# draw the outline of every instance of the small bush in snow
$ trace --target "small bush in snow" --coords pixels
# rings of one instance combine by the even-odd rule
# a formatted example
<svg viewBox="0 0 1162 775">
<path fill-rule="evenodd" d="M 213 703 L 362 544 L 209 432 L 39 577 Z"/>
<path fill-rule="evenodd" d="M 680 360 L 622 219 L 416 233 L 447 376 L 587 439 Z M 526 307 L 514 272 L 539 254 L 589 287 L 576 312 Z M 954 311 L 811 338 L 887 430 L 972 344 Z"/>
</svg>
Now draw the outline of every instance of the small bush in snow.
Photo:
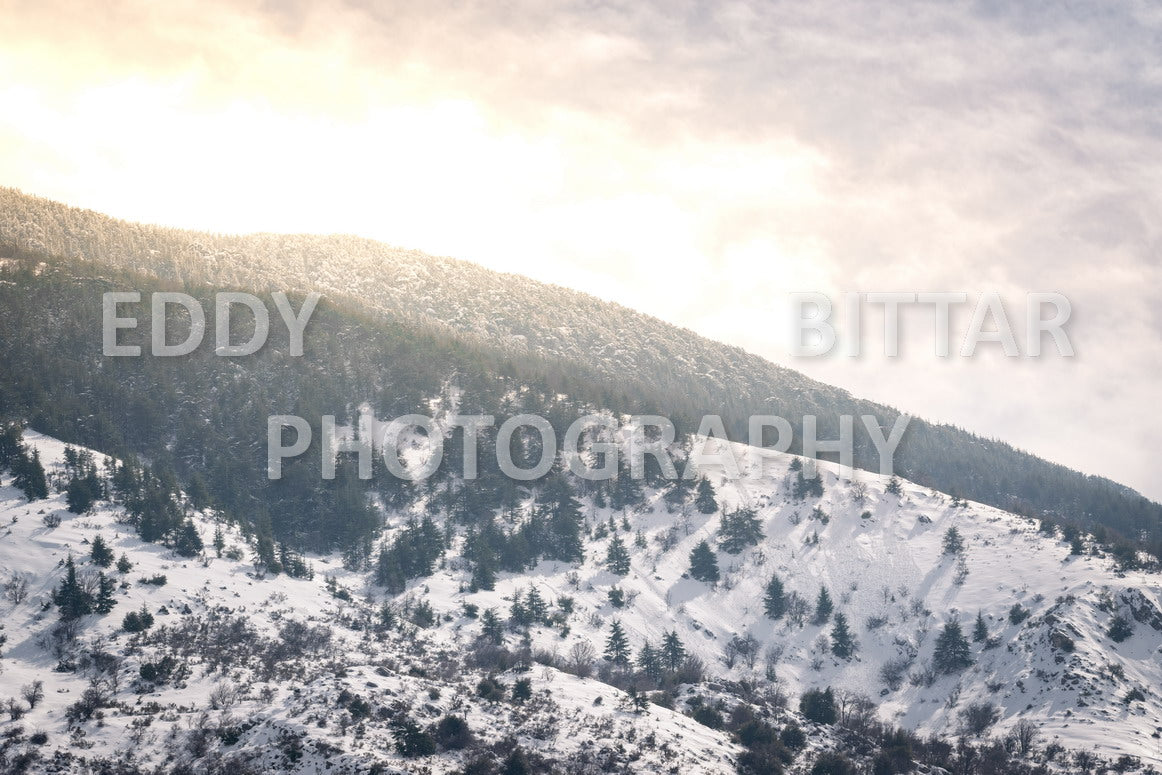
<svg viewBox="0 0 1162 775">
<path fill-rule="evenodd" d="M 1133 634 L 1133 630 L 1132 626 L 1126 618 L 1120 615 L 1113 616 L 1113 618 L 1107 631 L 1108 636 L 1116 643 L 1120 643 L 1126 640 Z"/>
<path fill-rule="evenodd" d="M 992 727 L 1000 717 L 1000 710 L 991 703 L 984 702 L 980 703 L 973 703 L 964 708 L 961 712 L 962 723 L 965 733 L 972 736 L 980 737 Z"/>
</svg>

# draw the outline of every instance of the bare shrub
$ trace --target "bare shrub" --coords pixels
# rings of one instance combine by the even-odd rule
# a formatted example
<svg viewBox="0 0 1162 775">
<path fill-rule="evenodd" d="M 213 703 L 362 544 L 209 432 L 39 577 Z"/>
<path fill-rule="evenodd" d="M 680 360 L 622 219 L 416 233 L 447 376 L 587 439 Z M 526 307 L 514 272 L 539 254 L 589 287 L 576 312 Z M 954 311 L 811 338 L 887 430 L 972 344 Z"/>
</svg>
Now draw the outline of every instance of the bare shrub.
<svg viewBox="0 0 1162 775">
<path fill-rule="evenodd" d="M 30 684 L 26 685 L 21 688 L 21 696 L 28 704 L 30 710 L 35 708 L 44 697 L 43 680 L 35 680 Z"/>
<path fill-rule="evenodd" d="M 237 702 L 239 693 L 237 687 L 232 683 L 225 681 L 219 681 L 214 687 L 209 696 L 210 707 L 215 710 L 224 710 L 234 706 Z"/>
<path fill-rule="evenodd" d="M 920 687 L 931 687 L 936 681 L 938 677 L 938 673 L 932 665 L 927 664 L 909 675 L 909 681 L 913 686 Z"/>
<path fill-rule="evenodd" d="M 1000 716 L 1000 710 L 991 703 L 983 702 L 979 703 L 972 703 L 965 707 L 961 712 L 962 725 L 965 733 L 972 736 L 981 737 L 996 723 Z"/>
<path fill-rule="evenodd" d="M 11 721 L 19 721 L 28 710 L 14 698 L 9 698 L 5 704 L 5 708 Z"/>
<path fill-rule="evenodd" d="M 28 579 L 24 574 L 13 572 L 4 585 L 3 592 L 5 599 L 9 600 L 13 605 L 19 605 L 27 598 L 28 594 L 29 583 Z"/>
<path fill-rule="evenodd" d="M 570 648 L 565 668 L 570 672 L 580 677 L 587 677 L 592 674 L 594 662 L 597 656 L 595 647 L 589 641 L 579 641 Z"/>
<path fill-rule="evenodd" d="M 897 656 L 889 659 L 882 665 L 879 671 L 879 677 L 891 691 L 896 691 L 903 685 L 903 681 L 913 661 L 905 656 Z"/>
<path fill-rule="evenodd" d="M 1021 755 L 1028 756 L 1033 750 L 1040 735 L 1040 731 L 1035 723 L 1027 719 L 1022 719 L 1013 727 L 1012 736 Z"/>
</svg>

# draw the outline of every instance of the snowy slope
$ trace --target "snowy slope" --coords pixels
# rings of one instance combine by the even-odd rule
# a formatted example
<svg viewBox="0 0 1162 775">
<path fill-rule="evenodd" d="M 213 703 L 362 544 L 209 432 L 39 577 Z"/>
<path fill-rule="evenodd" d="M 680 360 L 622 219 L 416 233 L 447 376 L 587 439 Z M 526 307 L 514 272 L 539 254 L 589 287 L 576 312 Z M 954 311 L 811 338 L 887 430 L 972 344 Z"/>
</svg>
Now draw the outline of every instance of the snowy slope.
<svg viewBox="0 0 1162 775">
<path fill-rule="evenodd" d="M 840 475 L 839 466 L 820 462 L 825 490 L 823 499 L 791 500 L 790 456 L 767 452 L 766 477 L 732 484 L 716 481 L 725 505 L 757 508 L 767 539 L 735 557 L 718 552 L 723 579 L 717 588 L 684 577 L 693 545 L 716 534 L 720 515 L 671 515 L 659 504 L 650 513 L 630 515 L 631 528 L 646 533 L 648 549 L 635 548 L 632 531 L 624 536 L 633 558 L 632 573 L 622 580 L 602 568 L 606 543 L 594 543 L 574 585 L 567 566 L 545 562 L 531 574 L 506 574 L 493 593 L 457 594 L 467 575 L 450 571 L 424 583 L 440 601 L 465 599 L 504 610 L 514 591 L 535 584 L 549 600 L 563 594 L 576 596 L 580 622 L 572 636 L 603 643 L 610 618 L 621 619 L 636 650 L 646 638 L 655 644 L 665 630 L 674 629 L 714 672 L 763 680 L 766 660 L 726 670 L 723 648 L 733 635 L 752 634 L 763 646 L 783 649 L 775 669 L 779 684 L 793 696 L 807 688 L 830 686 L 864 694 L 879 702 L 881 717 L 907 727 L 956 735 L 962 707 L 979 700 L 999 704 L 1003 714 L 997 732 L 1027 717 L 1042 727 L 1043 741 L 1100 751 L 1105 755 L 1128 753 L 1162 764 L 1162 616 L 1136 625 L 1133 637 L 1118 645 L 1104 634 L 1115 609 L 1131 617 L 1128 599 L 1141 600 L 1140 616 L 1157 615 L 1162 588 L 1158 577 L 1139 573 L 1117 574 L 1106 558 L 1070 556 L 1068 544 L 1037 533 L 1037 522 L 975 503 L 955 508 L 946 496 L 904 481 L 900 497 L 886 493 L 887 477 L 856 470 L 853 477 L 867 487 L 866 502 L 853 501 L 851 472 Z M 959 617 L 967 635 L 979 610 L 1001 646 L 987 650 L 974 643 L 975 664 L 962 675 L 941 678 L 929 687 L 904 686 L 888 692 L 878 674 L 885 660 L 912 649 L 918 653 L 913 672 L 930 658 L 936 634 L 947 618 Z M 819 652 L 815 642 L 831 628 L 769 621 L 762 612 L 763 587 L 775 572 L 812 604 L 824 584 L 856 630 L 860 649 L 850 663 Z M 943 534 L 955 525 L 966 540 L 967 579 L 957 586 L 954 558 L 942 554 Z M 758 450 L 734 444 L 731 449 L 748 471 L 762 464 Z M 634 599 L 629 609 L 616 610 L 607 601 L 607 591 L 616 584 Z M 681 542 L 663 552 L 658 541 L 677 521 Z M 1054 632 L 1068 633 L 1075 646 L 1072 654 L 1049 644 Z M 1017 602 L 1032 613 L 1021 625 L 1009 624 L 1008 611 Z M 565 653 L 569 646 L 547 629 L 538 643 Z M 1145 702 L 1123 703 L 1123 698 L 1135 686 L 1147 696 Z M 830 517 L 826 525 L 810 516 L 817 505 Z M 866 626 L 870 616 L 888 620 L 873 631 Z M 609 518 L 608 510 L 591 510 L 593 522 Z M 586 625 L 590 612 L 600 616 L 600 627 Z M 817 532 L 818 546 L 804 543 Z"/>
<path fill-rule="evenodd" d="M 583 566 L 546 562 L 524 574 L 502 574 L 494 591 L 468 592 L 468 569 L 456 544 L 433 576 L 414 581 L 395 603 L 425 599 L 436 609 L 437 627 L 383 632 L 368 626 L 384 597 L 364 573 L 347 572 L 336 557 L 311 557 L 315 578 L 257 577 L 242 536 L 227 527 L 227 545 L 239 547 L 244 559 L 181 559 L 162 546 L 142 543 L 108 506 L 82 517 L 65 511 L 62 494 L 28 504 L 14 487 L 0 487 L 0 576 L 29 579 L 29 597 L 18 605 L 4 600 L 0 703 L 37 678 L 45 682 L 46 699 L 23 718 L 0 726 L 48 733 L 45 748 L 91 759 L 129 754 L 140 764 L 236 757 L 262 770 L 357 772 L 378 761 L 389 771 L 413 771 L 417 760 L 438 773 L 463 767 L 463 756 L 454 752 L 408 761 L 395 754 L 388 709 L 402 707 L 423 727 L 452 712 L 463 717 L 479 740 L 500 746 L 512 734 L 526 750 L 573 758 L 578 772 L 615 762 L 632 772 L 731 772 L 738 749 L 727 736 L 655 704 L 635 714 L 625 692 L 539 663 L 529 671 L 535 697 L 521 706 L 478 699 L 475 684 L 485 673 L 462 662 L 480 631 L 480 621 L 462 614 L 466 602 L 507 614 L 513 595 L 534 585 L 550 603 L 566 594 L 576 600 L 567 638 L 556 628 L 533 627 L 532 647 L 563 659 L 575 642 L 589 641 L 600 654 L 613 618 L 624 624 L 634 650 L 673 629 L 714 675 L 770 687 L 768 668 L 782 691 L 794 698 L 807 688 L 829 686 L 873 698 L 883 719 L 923 731 L 958 734 L 962 709 L 972 702 L 991 701 L 1003 711 L 994 733 L 1029 718 L 1041 728 L 1043 741 L 1162 764 L 1162 618 L 1158 577 L 1116 573 L 1105 557 L 1069 555 L 1069 545 L 1038 532 L 1037 522 L 973 503 L 955 507 L 947 497 L 904 481 L 899 497 L 886 492 L 887 478 L 823 463 L 824 498 L 797 502 L 790 498 L 789 456 L 767 453 L 765 476 L 731 484 L 715 477 L 722 505 L 757 508 L 766 535 L 762 543 L 735 556 L 717 553 L 724 579 L 715 587 L 685 577 L 690 549 L 703 538 L 714 541 L 720 515 L 668 514 L 652 492 L 653 507 L 625 515 L 586 505 L 590 524 L 628 518 L 632 571 L 622 579 L 602 567 L 607 539 L 588 542 Z M 244 650 L 217 668 L 205 652 L 189 656 L 188 675 L 161 686 L 146 686 L 137 679 L 139 667 L 160 652 L 118 629 L 124 615 L 144 604 L 181 638 L 220 643 L 234 617 L 252 627 L 241 640 L 275 644 L 289 621 L 325 626 L 330 636 L 321 648 L 274 661 L 270 652 Z M 82 665 L 74 672 L 58 672 L 50 634 L 58 622 L 50 598 L 71 552 L 85 574 L 91 540 L 99 534 L 133 562 L 110 616 L 86 616 L 74 651 Z M 831 627 L 769 620 L 762 613 L 763 586 L 774 572 L 811 603 L 824 584 L 857 633 L 859 648 L 852 661 L 839 660 L 818 645 Z M 890 658 L 914 652 L 911 673 L 922 671 L 944 619 L 959 616 L 968 634 L 980 610 L 998 646 L 973 643 L 974 666 L 925 686 L 905 680 L 895 691 L 886 688 L 879 669 Z M 85 651 L 122 656 L 116 702 L 88 724 L 70 725 L 64 713 L 85 692 L 95 668 L 83 666 Z M 761 643 L 758 660 L 725 665 L 723 648 L 732 636 L 748 634 Z M 965 538 L 968 575 L 959 586 L 955 559 L 942 553 L 942 536 L 953 525 Z M 65 445 L 28 431 L 51 474 Z M 1122 612 L 1135 626 L 1131 638 L 1116 644 L 1105 634 L 1114 612 Z M 761 465 L 757 449 L 731 446 L 745 469 Z M 606 596 L 613 585 L 627 592 L 628 606 L 615 610 Z M 1031 612 L 1022 624 L 1011 624 L 1007 613 L 1016 602 Z M 354 717 L 350 697 L 369 702 L 370 717 Z M 197 516 L 207 546 L 215 528 L 209 516 Z M 329 576 L 354 599 L 338 599 L 327 589 Z M 867 486 L 863 503 L 857 503 L 851 477 Z M 46 527 L 44 516 L 60 515 L 60 527 Z M 164 587 L 139 581 L 163 573 Z M 677 542 L 667 550 L 662 539 L 674 529 Z M 645 549 L 633 543 L 638 530 L 647 537 Z M 1134 687 L 1144 699 L 1123 702 Z M 393 514 L 388 523 L 401 525 L 407 515 Z M 499 676 L 510 685 L 517 672 Z"/>
<path fill-rule="evenodd" d="M 577 762 L 622 762 L 633 772 L 729 773 L 735 747 L 725 735 L 656 705 L 634 713 L 624 692 L 544 666 L 529 672 L 534 696 L 519 707 L 475 698 L 475 685 L 482 674 L 463 673 L 457 662 L 467 620 L 459 616 L 443 629 L 375 637 L 359 627 L 376 611 L 375 600 L 343 601 L 327 591 L 326 576 L 351 589 L 365 585 L 365 577 L 344 570 L 337 557 L 313 557 L 314 580 L 257 576 L 250 561 L 215 558 L 184 560 L 163 547 L 142 542 L 108 507 L 80 517 L 65 510 L 63 494 L 30 503 L 13 486 L 0 489 L 0 581 L 18 574 L 29 581 L 28 597 L 18 605 L 0 601 L 6 643 L 0 651 L 0 704 L 36 679 L 45 682 L 45 699 L 18 721 L 0 721 L 0 735 L 21 726 L 26 733 L 47 732 L 43 754 L 58 748 L 72 756 L 96 760 L 126 755 L 137 765 L 196 761 L 201 772 L 214 757 L 232 757 L 261 771 L 366 772 L 376 763 L 386 772 L 414 772 L 415 766 L 393 752 L 394 734 L 374 716 L 359 724 L 344 707 L 343 690 L 368 702 L 373 711 L 399 704 L 422 726 L 452 712 L 464 718 L 477 738 L 488 744 L 513 734 L 527 751 L 574 757 Z M 187 623 L 245 621 L 254 627 L 249 639 L 277 639 L 288 620 L 326 626 L 333 641 L 305 658 L 276 662 L 269 677 L 253 659 L 228 659 L 223 669 L 211 669 L 209 658 L 190 657 L 188 676 L 156 689 L 139 684 L 139 665 L 154 658 L 154 649 L 135 646 L 133 637 L 119 630 L 123 615 L 144 605 L 156 616 L 155 629 Z M 77 672 L 58 672 L 50 634 L 59 620 L 50 599 L 64 572 L 64 559 L 71 554 L 83 575 L 93 570 L 88 556 L 92 539 L 99 534 L 134 564 L 124 580 L 111 615 L 84 617 L 75 650 L 81 657 Z M 96 670 L 84 665 L 84 655 L 97 650 L 120 655 L 118 705 L 101 710 L 97 721 L 72 726 L 64 713 L 83 694 Z M 29 430 L 24 441 L 39 450 L 50 477 L 63 458 L 64 444 Z M 463 766 L 462 758 L 453 753 L 421 759 L 430 772 L 451 772 Z M 196 521 L 208 547 L 215 525 L 202 515 Z M 227 527 L 227 548 L 245 548 L 244 537 Z M 227 641 L 212 626 L 200 630 L 219 646 Z M 158 573 L 167 577 L 164 587 L 139 582 Z M 60 516 L 59 527 L 46 527 L 45 516 Z M 451 613 L 451 601 L 436 608 Z"/>
</svg>

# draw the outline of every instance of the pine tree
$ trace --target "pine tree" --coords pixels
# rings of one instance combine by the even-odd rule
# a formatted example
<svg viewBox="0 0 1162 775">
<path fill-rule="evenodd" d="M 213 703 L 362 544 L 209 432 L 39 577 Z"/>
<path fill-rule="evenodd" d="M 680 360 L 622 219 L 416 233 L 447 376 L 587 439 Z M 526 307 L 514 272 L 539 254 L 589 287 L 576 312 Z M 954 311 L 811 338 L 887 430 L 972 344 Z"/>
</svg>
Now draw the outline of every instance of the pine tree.
<svg viewBox="0 0 1162 775">
<path fill-rule="evenodd" d="M 113 579 L 100 572 L 98 582 L 98 591 L 93 610 L 102 615 L 110 613 L 116 603 L 114 596 L 116 585 Z"/>
<path fill-rule="evenodd" d="M 663 498 L 668 510 L 672 512 L 682 510 L 690 500 L 694 486 L 694 480 L 679 477 L 673 481 L 671 485 L 666 491 Z"/>
<path fill-rule="evenodd" d="M 221 558 L 226 545 L 225 538 L 221 525 L 216 525 L 212 545 L 218 558 Z"/>
<path fill-rule="evenodd" d="M 497 576 L 493 566 L 491 556 L 487 557 L 482 557 L 474 564 L 471 582 L 471 587 L 472 591 L 489 591 L 494 590 Z"/>
<path fill-rule="evenodd" d="M 154 618 L 147 608 L 145 602 L 138 611 L 132 611 L 126 614 L 122 623 L 122 627 L 126 632 L 135 633 L 143 632 L 151 627 L 154 622 Z"/>
<path fill-rule="evenodd" d="M 825 624 L 831 617 L 834 607 L 832 599 L 826 587 L 821 587 L 815 606 L 815 611 L 813 619 L 814 624 L 819 625 Z"/>
<path fill-rule="evenodd" d="M 715 584 L 719 581 L 720 575 L 716 557 L 708 542 L 703 540 L 691 551 L 689 575 L 699 581 Z"/>
<path fill-rule="evenodd" d="M 580 562 L 584 556 L 581 534 L 583 519 L 580 502 L 576 499 L 568 482 L 561 475 L 548 479 L 543 493 L 548 505 L 549 514 L 547 544 L 543 553 L 546 558 L 559 560 L 565 562 Z"/>
<path fill-rule="evenodd" d="M 764 598 L 764 610 L 767 617 L 776 620 L 780 619 L 786 613 L 787 605 L 783 582 L 775 573 L 768 582 L 766 586 Z"/>
<path fill-rule="evenodd" d="M 93 539 L 91 547 L 90 555 L 93 562 L 100 567 L 108 567 L 113 563 L 114 557 L 114 553 L 102 536 L 98 535 Z"/>
<path fill-rule="evenodd" d="M 97 499 L 94 493 L 94 482 L 84 478 L 72 478 L 66 488 L 66 507 L 71 513 L 82 514 L 89 512 Z"/>
<path fill-rule="evenodd" d="M 662 658 L 658 651 L 647 640 L 642 646 L 637 658 L 637 667 L 652 680 L 656 680 L 660 679 L 662 670 Z"/>
<path fill-rule="evenodd" d="M 697 485 L 697 494 L 695 500 L 695 506 L 700 513 L 705 514 L 713 514 L 717 512 L 719 507 L 716 498 L 715 489 L 708 479 L 700 478 Z"/>
<path fill-rule="evenodd" d="M 896 476 L 892 475 L 886 488 L 887 493 L 898 496 L 902 494 L 902 487 L 900 479 Z"/>
<path fill-rule="evenodd" d="M 834 614 L 834 622 L 831 634 L 831 643 L 832 653 L 839 658 L 847 660 L 853 656 L 857 648 L 855 640 L 848 624 L 846 616 L 840 611 Z"/>
<path fill-rule="evenodd" d="M 53 602 L 58 606 L 61 619 L 67 621 L 79 618 L 92 612 L 93 600 L 92 595 L 84 590 L 78 581 L 75 565 L 71 555 L 66 560 L 66 574 L 59 587 L 54 591 Z"/>
<path fill-rule="evenodd" d="M 1133 627 L 1129 620 L 1119 614 L 1113 617 L 1107 630 L 1107 634 L 1115 643 L 1121 643 L 1133 635 Z"/>
<path fill-rule="evenodd" d="M 615 619 L 611 625 L 610 633 L 607 639 L 604 654 L 604 658 L 616 666 L 623 667 L 628 666 L 630 653 L 628 640 L 620 621 Z"/>
<path fill-rule="evenodd" d="M 186 520 L 182 526 L 177 539 L 174 544 L 174 549 L 180 556 L 187 557 L 194 557 L 201 553 L 204 547 L 203 542 L 197 529 L 192 520 Z"/>
<path fill-rule="evenodd" d="M 972 639 L 975 642 L 986 642 L 989 634 L 987 625 L 983 617 L 983 612 L 978 610 L 978 615 L 976 619 Z"/>
<path fill-rule="evenodd" d="M 186 490 L 191 505 L 195 510 L 200 511 L 207 509 L 210 505 L 210 495 L 204 478 L 201 474 L 195 471 Z"/>
<path fill-rule="evenodd" d="M 796 473 L 795 480 L 793 486 L 792 495 L 795 500 L 804 500 L 809 497 L 822 497 L 823 493 L 822 476 L 817 472 L 809 477 L 805 476 L 803 471 L 801 470 Z"/>
<path fill-rule="evenodd" d="M 676 631 L 664 632 L 660 649 L 662 662 L 667 669 L 672 672 L 676 671 L 682 664 L 686 655 L 686 651 L 682 642 Z"/>
<path fill-rule="evenodd" d="M 738 509 L 730 514 L 724 515 L 719 533 L 719 542 L 722 549 L 730 554 L 738 554 L 746 548 L 757 544 L 763 539 L 763 534 L 760 521 L 752 509 Z"/>
<path fill-rule="evenodd" d="M 123 574 L 128 574 L 132 569 L 133 565 L 124 552 L 117 562 L 117 571 Z"/>
<path fill-rule="evenodd" d="M 14 485 L 23 492 L 26 498 L 30 501 L 47 498 L 48 494 L 47 482 L 38 450 L 33 449 L 31 455 L 22 447 L 12 465 L 12 469 L 14 476 Z"/>
<path fill-rule="evenodd" d="M 510 618 L 513 623 L 520 627 L 527 627 L 530 623 L 531 619 L 528 609 L 525 604 L 521 590 L 516 590 L 513 595 L 513 599 L 510 608 Z"/>
<path fill-rule="evenodd" d="M 615 534 L 611 539 L 608 548 L 605 562 L 608 570 L 618 576 L 624 576 L 628 574 L 630 570 L 630 557 L 626 548 L 620 536 Z"/>
<path fill-rule="evenodd" d="M 638 506 L 645 502 L 645 497 L 640 481 L 632 476 L 632 471 L 623 461 L 619 460 L 618 472 L 617 477 L 613 480 L 610 501 L 610 505 L 616 510 L 621 510 Z"/>
<path fill-rule="evenodd" d="M 804 717 L 811 721 L 822 724 L 833 724 L 837 719 L 837 711 L 833 691 L 830 686 L 824 690 L 812 689 L 804 692 L 800 699 L 799 708 Z"/>
<path fill-rule="evenodd" d="M 943 552 L 945 555 L 958 554 L 964 550 L 964 542 L 962 536 L 955 526 L 948 528 L 944 535 L 943 542 Z"/>
<path fill-rule="evenodd" d="M 972 664 L 970 646 L 962 631 L 959 621 L 951 621 L 946 623 L 936 641 L 933 657 L 933 666 L 940 674 L 948 674 L 960 672 Z"/>
<path fill-rule="evenodd" d="M 532 586 L 527 595 L 525 601 L 525 605 L 528 613 L 528 617 L 531 623 L 543 623 L 547 620 L 548 614 L 548 605 L 536 587 Z"/>
<path fill-rule="evenodd" d="M 20 455 L 23 446 L 22 441 L 22 430 L 20 425 L 13 423 L 0 425 L 0 472 L 13 465 Z"/>
<path fill-rule="evenodd" d="M 375 583 L 386 588 L 390 594 L 398 594 L 406 588 L 407 578 L 403 569 L 400 552 L 395 544 L 391 546 L 385 546 L 381 548 L 376 564 Z"/>
<path fill-rule="evenodd" d="M 482 631 L 483 637 L 494 644 L 500 644 L 503 639 L 503 634 L 504 628 L 494 608 L 488 608 L 483 613 L 481 617 Z"/>
<path fill-rule="evenodd" d="M 803 500 L 806 498 L 807 488 L 806 481 L 801 469 L 797 471 L 793 485 L 792 491 L 792 495 L 795 500 Z"/>
</svg>

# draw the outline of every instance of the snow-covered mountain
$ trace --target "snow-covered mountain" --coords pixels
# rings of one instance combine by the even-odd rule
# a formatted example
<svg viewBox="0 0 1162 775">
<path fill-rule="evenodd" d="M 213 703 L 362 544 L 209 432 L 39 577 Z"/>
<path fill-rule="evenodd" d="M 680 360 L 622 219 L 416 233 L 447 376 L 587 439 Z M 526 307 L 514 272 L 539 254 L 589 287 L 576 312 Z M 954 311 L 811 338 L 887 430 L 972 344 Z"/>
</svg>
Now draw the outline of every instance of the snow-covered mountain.
<svg viewBox="0 0 1162 775">
<path fill-rule="evenodd" d="M 11 720 L 0 723 L 1 762 L 11 771 L 83 772 L 120 759 L 144 771 L 237 772 L 489 772 L 524 764 L 526 771 L 734 772 L 744 749 L 706 708 L 737 718 L 741 705 L 778 728 L 801 725 L 808 741 L 789 762 L 790 771 L 810 771 L 831 746 L 857 757 L 861 746 L 839 739 L 867 730 L 860 713 L 925 734 L 956 738 L 986 709 L 978 736 L 1004 738 L 1020 726 L 1037 730 L 1027 761 L 1055 772 L 1085 769 L 1054 746 L 1162 766 L 1162 589 L 1156 576 L 1120 572 L 1091 544 L 1073 555 L 1070 545 L 1039 530 L 1038 522 L 901 481 L 898 490 L 886 477 L 819 463 L 824 495 L 800 500 L 792 496 L 791 456 L 730 446 L 746 470 L 766 472 L 735 483 L 707 471 L 718 490 L 718 512 L 667 511 L 659 491 L 647 491 L 647 505 L 627 514 L 584 502 L 589 531 L 583 564 L 544 562 L 524 574 L 501 573 L 493 590 L 472 591 L 462 535 L 454 536 L 434 572 L 391 597 L 365 572 L 345 570 L 339 556 L 309 556 L 313 579 L 258 574 L 246 536 L 203 511 L 192 515 L 207 549 L 194 559 L 140 540 L 120 507 L 103 501 L 87 515 L 68 512 L 60 492 L 29 503 L 15 487 L 0 486 L 0 567 L 4 583 L 0 702 L 11 696 Z M 601 658 L 615 620 L 623 628 L 634 655 L 672 631 L 704 668 L 668 693 L 630 695 Z M 835 627 L 790 614 L 774 621 L 764 613 L 764 591 L 773 573 L 811 607 L 824 586 L 856 636 L 854 656 L 841 660 L 827 644 Z M 715 545 L 723 515 L 741 507 L 755 510 L 764 538 L 737 554 L 717 553 L 722 578 L 715 586 L 688 577 L 691 550 L 703 539 Z M 102 571 L 117 581 L 115 609 L 62 626 L 52 599 L 71 555 L 82 580 Z M 979 613 L 989 638 L 971 644 L 971 665 L 946 676 L 929 669 L 943 623 L 958 618 L 970 636 Z M 553 613 L 552 623 L 505 629 L 498 649 L 481 637 L 488 610 L 506 622 L 514 602 L 535 589 Z M 835 726 L 808 721 L 796 709 L 805 691 L 835 689 L 844 720 Z M 65 445 L 29 430 L 24 435 L 51 474 L 61 468 Z M 89 556 L 98 535 L 133 568 L 97 568 Z M 605 562 L 612 536 L 620 536 L 630 555 L 630 573 L 616 576 Z M 144 608 L 155 622 L 140 635 L 123 630 L 124 614 Z M 20 690 L 42 680 L 44 697 L 29 710 Z M 410 514 L 391 512 L 385 541 L 404 528 Z M 949 527 L 961 537 L 961 550 L 945 552 Z M 1115 617 L 1129 626 L 1116 642 L 1109 634 Z M 222 534 L 222 556 L 210 545 Z"/>
<path fill-rule="evenodd" d="M 124 271 L 161 280 L 176 289 L 198 284 L 229 290 L 320 292 L 328 300 L 426 334 L 431 332 L 495 352 L 498 358 L 533 357 L 554 363 L 588 381 L 607 380 L 610 395 L 634 393 L 673 418 L 721 413 L 733 438 L 744 439 L 751 414 L 776 414 L 794 426 L 796 446 L 801 439 L 801 417 L 817 415 L 822 439 L 837 436 L 839 415 L 875 415 L 886 428 L 908 407 L 902 395 L 899 409 L 869 402 L 735 347 L 713 341 L 634 310 L 569 289 L 497 272 L 454 258 L 432 256 L 349 235 L 212 234 L 130 223 L 0 187 L 0 253 L 30 251 L 99 268 L 109 275 L 101 282 L 124 282 Z M 896 459 L 897 469 L 915 481 L 1002 508 L 1044 516 L 1092 530 L 1098 525 L 1155 554 L 1162 553 L 1162 507 L 1109 480 L 1082 474 L 1016 450 L 1001 440 L 980 438 L 959 429 L 914 417 Z M 855 439 L 856 462 L 873 468 L 874 449 L 857 424 Z M 604 409 L 631 411 L 627 406 L 600 406 Z"/>
</svg>

